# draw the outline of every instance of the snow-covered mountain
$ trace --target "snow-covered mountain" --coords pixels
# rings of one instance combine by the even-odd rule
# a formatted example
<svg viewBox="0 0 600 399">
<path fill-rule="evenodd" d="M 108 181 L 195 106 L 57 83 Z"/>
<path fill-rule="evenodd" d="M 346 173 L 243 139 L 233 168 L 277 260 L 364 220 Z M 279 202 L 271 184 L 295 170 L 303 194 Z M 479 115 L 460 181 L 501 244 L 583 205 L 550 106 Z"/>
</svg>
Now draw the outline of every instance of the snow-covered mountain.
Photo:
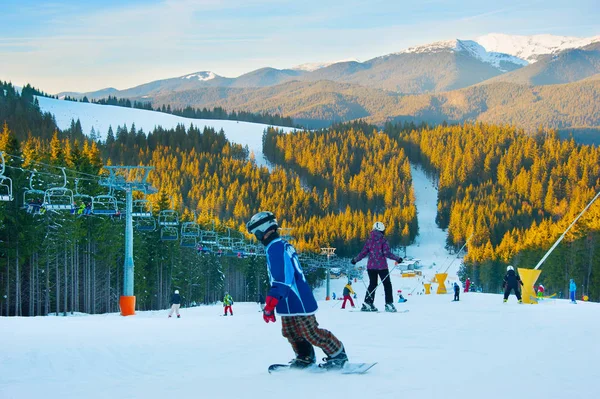
<svg viewBox="0 0 600 399">
<path fill-rule="evenodd" d="M 220 76 L 210 71 L 200 71 L 202 72 L 197 72 L 180 77 L 180 79 L 196 80 L 201 81 L 206 81 L 214 79 Z"/>
<path fill-rule="evenodd" d="M 293 70 L 311 72 L 339 63 L 352 62 L 361 62 L 357 59 L 353 58 L 348 58 L 350 59 L 345 59 L 332 62 L 318 63 L 306 63 L 290 68 Z"/>
<path fill-rule="evenodd" d="M 414 53 L 421 54 L 443 52 L 447 51 L 456 52 L 462 52 L 470 55 L 483 62 L 490 64 L 504 72 L 523 66 L 528 65 L 527 61 L 511 55 L 499 52 L 488 51 L 481 45 L 475 41 L 454 39 L 455 40 L 442 41 L 424 45 L 409 48 L 397 54 L 407 54 Z"/>
<path fill-rule="evenodd" d="M 583 47 L 595 42 L 600 42 L 600 35 L 586 38 L 559 36 L 545 34 L 528 36 L 512 35 L 493 33 L 476 38 L 474 41 L 484 47 L 486 51 L 508 54 L 531 63 L 536 62 L 540 56 L 548 54 L 553 54 L 564 50 Z"/>
</svg>

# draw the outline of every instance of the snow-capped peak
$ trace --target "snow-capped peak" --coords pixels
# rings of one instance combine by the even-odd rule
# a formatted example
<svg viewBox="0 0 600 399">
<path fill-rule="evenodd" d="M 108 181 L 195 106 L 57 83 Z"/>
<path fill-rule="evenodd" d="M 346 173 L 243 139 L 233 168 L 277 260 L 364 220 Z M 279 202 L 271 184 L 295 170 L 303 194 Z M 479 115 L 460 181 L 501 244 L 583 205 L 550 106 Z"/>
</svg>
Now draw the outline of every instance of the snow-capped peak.
<svg viewBox="0 0 600 399">
<path fill-rule="evenodd" d="M 296 66 L 290 69 L 294 70 L 297 70 L 309 72 L 324 68 L 337 63 L 348 62 L 361 62 L 357 59 L 353 58 L 349 59 L 347 59 L 339 60 L 334 62 L 318 63 L 307 63 Z"/>
<path fill-rule="evenodd" d="M 494 33 L 478 37 L 475 41 L 485 48 L 488 51 L 504 53 L 526 60 L 530 63 L 536 62 L 539 56 L 553 53 L 568 49 L 582 47 L 600 41 L 600 36 L 584 38 L 563 36 L 558 36 L 546 34 L 527 36 L 511 35 Z"/>
<path fill-rule="evenodd" d="M 467 53 L 483 62 L 490 64 L 505 72 L 502 64 L 505 62 L 523 66 L 529 63 L 526 61 L 511 55 L 497 52 L 488 52 L 485 48 L 475 41 L 454 39 L 452 40 L 436 42 L 424 45 L 409 48 L 399 53 L 431 53 L 451 51 L 452 52 L 463 52 Z"/>
<path fill-rule="evenodd" d="M 207 81 L 213 79 L 218 76 L 219 75 L 217 75 L 210 71 L 200 71 L 202 72 L 198 72 L 182 76 L 181 79 L 186 79 L 190 80 L 192 79 L 200 81 Z"/>
</svg>

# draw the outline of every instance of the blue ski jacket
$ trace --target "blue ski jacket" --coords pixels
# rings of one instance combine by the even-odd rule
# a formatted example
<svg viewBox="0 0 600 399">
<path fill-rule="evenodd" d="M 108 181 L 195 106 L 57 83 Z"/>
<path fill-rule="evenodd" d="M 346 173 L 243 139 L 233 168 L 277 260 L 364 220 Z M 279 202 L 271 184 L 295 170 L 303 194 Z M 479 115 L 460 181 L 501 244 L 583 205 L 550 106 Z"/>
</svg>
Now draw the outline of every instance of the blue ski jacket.
<svg viewBox="0 0 600 399">
<path fill-rule="evenodd" d="M 569 287 L 570 291 L 571 291 L 575 292 L 577 288 L 576 284 L 572 278 L 570 281 L 570 285 Z"/>
<path fill-rule="evenodd" d="M 310 287 L 306 280 L 300 265 L 298 256 L 293 246 L 281 238 L 277 238 L 268 244 L 266 248 L 266 255 L 268 272 L 271 286 L 268 295 L 277 298 L 279 301 L 276 307 L 277 313 L 282 316 L 303 316 L 315 314 L 318 306 Z"/>
</svg>

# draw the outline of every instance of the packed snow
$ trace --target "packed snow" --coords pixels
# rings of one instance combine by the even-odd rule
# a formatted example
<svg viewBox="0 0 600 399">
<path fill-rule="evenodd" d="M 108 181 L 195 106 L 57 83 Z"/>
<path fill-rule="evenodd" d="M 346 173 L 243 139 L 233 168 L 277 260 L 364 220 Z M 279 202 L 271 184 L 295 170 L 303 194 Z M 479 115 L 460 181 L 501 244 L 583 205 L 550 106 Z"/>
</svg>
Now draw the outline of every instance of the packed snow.
<svg viewBox="0 0 600 399">
<path fill-rule="evenodd" d="M 539 56 L 553 53 L 568 49 L 583 47 L 592 43 L 600 41 L 600 36 L 584 38 L 552 35 L 546 34 L 527 36 L 494 33 L 479 37 L 474 40 L 490 52 L 495 52 L 509 54 L 532 63 L 536 62 Z"/>
<path fill-rule="evenodd" d="M 294 356 L 289 345 L 281 335 L 279 318 L 274 325 L 264 323 L 256 303 L 234 303 L 234 316 L 223 317 L 220 305 L 181 309 L 182 319 L 167 319 L 167 311 L 139 312 L 134 316 L 122 317 L 117 314 L 73 317 L 21 317 L 3 318 L 0 339 L 4 344 L 0 365 L 0 395 L 3 399 L 74 398 L 134 398 L 147 399 L 171 397 L 235 398 L 282 397 L 288 399 L 366 397 L 373 398 L 434 397 L 503 399 L 507 397 L 582 398 L 600 390 L 600 372 L 595 364 L 600 355 L 597 339 L 599 304 L 589 303 L 571 304 L 564 299 L 538 305 L 518 305 L 514 296 L 504 305 L 500 295 L 467 293 L 457 302 L 451 302 L 451 295 L 409 296 L 406 303 L 396 305 L 400 310 L 409 309 L 408 313 L 363 313 L 340 309 L 341 301 L 320 302 L 317 317 L 321 328 L 329 329 L 341 339 L 352 362 L 379 362 L 366 375 L 344 375 L 334 372 L 319 374 L 298 371 L 269 375 L 266 370 L 269 364 L 287 362 Z M 363 297 L 365 289 L 355 283 L 359 298 Z M 377 296 L 375 306 L 383 307 L 382 298 Z"/>
<path fill-rule="evenodd" d="M 43 112 L 49 112 L 54 115 L 58 126 L 61 130 L 69 128 L 72 120 L 80 120 L 83 132 L 89 134 L 93 126 L 95 131 L 101 138 L 105 138 L 110 125 L 116 133 L 116 127 L 126 125 L 129 129 L 134 122 L 137 130 L 141 129 L 145 132 L 150 132 L 156 127 L 161 126 L 166 129 L 173 128 L 180 124 L 188 127 L 192 124 L 197 127 L 213 127 L 218 131 L 222 128 L 229 141 L 243 145 L 247 145 L 249 149 L 254 154 L 257 165 L 268 165 L 262 153 L 262 134 L 269 125 L 229 120 L 195 119 L 187 118 L 159 112 L 132 108 L 58 100 L 45 97 L 38 97 L 40 107 Z M 277 127 L 286 132 L 292 131 L 292 128 L 284 127 Z"/>
</svg>

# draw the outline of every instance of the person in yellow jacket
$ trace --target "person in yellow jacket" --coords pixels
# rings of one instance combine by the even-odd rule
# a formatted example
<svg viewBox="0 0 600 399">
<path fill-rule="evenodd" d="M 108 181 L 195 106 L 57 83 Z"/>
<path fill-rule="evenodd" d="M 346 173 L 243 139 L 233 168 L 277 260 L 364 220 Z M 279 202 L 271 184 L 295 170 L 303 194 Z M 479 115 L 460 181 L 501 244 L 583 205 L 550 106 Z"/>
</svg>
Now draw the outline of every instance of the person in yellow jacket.
<svg viewBox="0 0 600 399">
<path fill-rule="evenodd" d="M 342 309 L 345 309 L 345 305 L 347 300 L 349 300 L 352 307 L 352 308 L 356 308 L 353 301 L 351 295 L 355 294 L 352 288 L 352 282 L 350 279 L 347 284 L 345 286 L 343 292 L 343 298 Z"/>
<path fill-rule="evenodd" d="M 224 312 L 224 316 L 227 316 L 227 310 L 229 310 L 231 317 L 233 314 L 232 309 L 233 301 L 232 296 L 227 292 L 225 292 L 225 295 L 223 299 Z"/>
</svg>

